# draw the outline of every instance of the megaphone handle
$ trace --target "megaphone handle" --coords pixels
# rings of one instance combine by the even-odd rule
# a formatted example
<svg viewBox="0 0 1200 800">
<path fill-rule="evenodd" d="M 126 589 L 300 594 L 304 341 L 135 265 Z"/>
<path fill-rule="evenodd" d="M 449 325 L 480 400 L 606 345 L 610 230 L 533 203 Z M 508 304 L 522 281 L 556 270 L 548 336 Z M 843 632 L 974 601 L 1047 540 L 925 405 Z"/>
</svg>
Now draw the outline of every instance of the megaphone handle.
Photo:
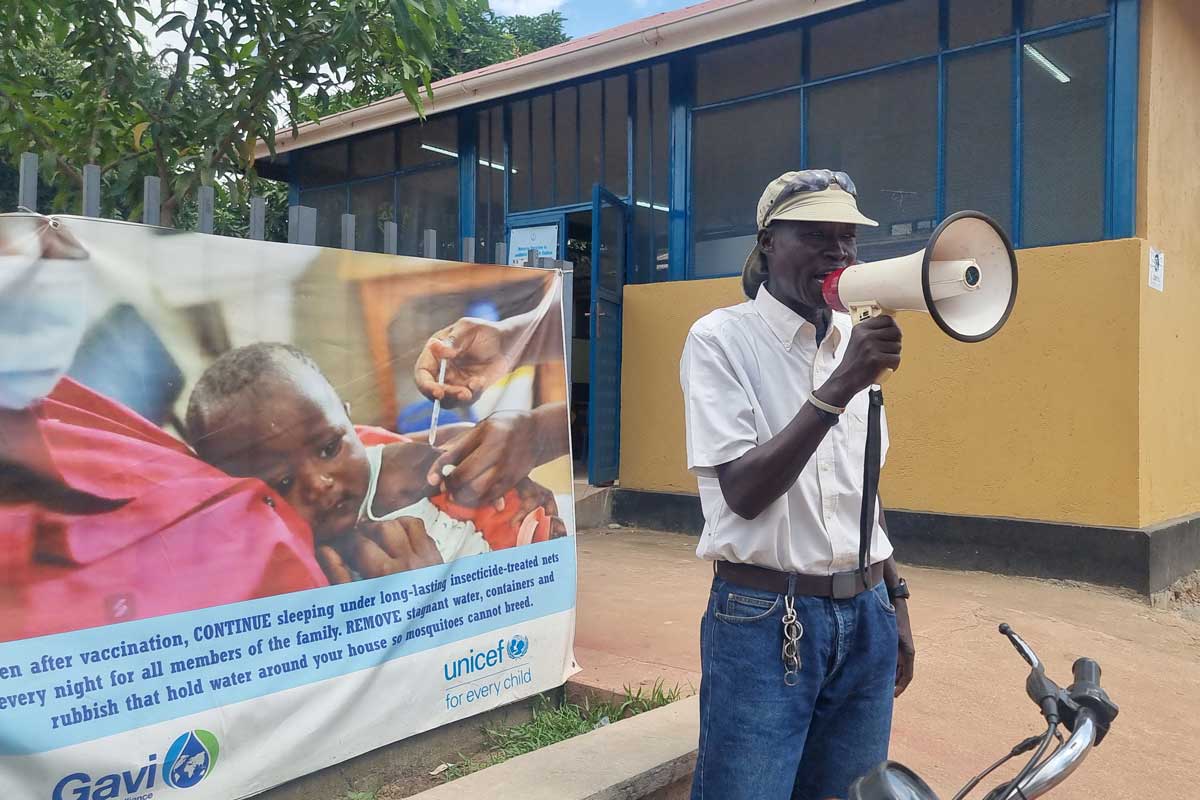
<svg viewBox="0 0 1200 800">
<path fill-rule="evenodd" d="M 852 320 L 852 324 L 856 325 L 869 319 L 882 315 L 885 312 L 883 308 L 875 304 L 865 304 L 863 305 L 851 305 L 849 309 Z M 886 368 L 876 377 L 875 386 L 881 386 L 887 382 L 894 373 L 894 369 Z"/>
</svg>

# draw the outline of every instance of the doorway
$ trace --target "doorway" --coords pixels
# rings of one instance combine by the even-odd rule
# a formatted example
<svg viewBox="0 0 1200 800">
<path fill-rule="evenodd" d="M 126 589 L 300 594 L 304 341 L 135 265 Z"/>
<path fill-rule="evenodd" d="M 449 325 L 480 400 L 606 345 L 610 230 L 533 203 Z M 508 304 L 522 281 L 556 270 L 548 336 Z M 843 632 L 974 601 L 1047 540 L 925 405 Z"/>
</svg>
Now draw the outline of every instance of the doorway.
<svg viewBox="0 0 1200 800">
<path fill-rule="evenodd" d="M 570 416 L 574 474 L 577 480 L 586 480 L 588 476 L 588 450 L 589 446 L 588 425 L 590 392 L 591 286 L 592 215 L 590 209 L 567 214 L 565 220 L 565 260 L 573 263 L 573 289 L 571 301 L 573 305 L 572 358 L 570 381 L 571 385 Z"/>
</svg>

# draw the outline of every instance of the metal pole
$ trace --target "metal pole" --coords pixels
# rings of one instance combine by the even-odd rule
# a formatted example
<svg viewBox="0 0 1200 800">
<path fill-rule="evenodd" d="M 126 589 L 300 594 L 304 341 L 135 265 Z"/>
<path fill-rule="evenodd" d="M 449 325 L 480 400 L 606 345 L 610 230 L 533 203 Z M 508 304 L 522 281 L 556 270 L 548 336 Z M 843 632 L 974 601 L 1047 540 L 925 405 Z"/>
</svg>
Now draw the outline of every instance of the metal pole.
<svg viewBox="0 0 1200 800">
<path fill-rule="evenodd" d="M 265 198 L 258 196 L 252 196 L 250 200 L 249 238 L 253 240 L 265 241 L 265 229 L 266 203 Z"/>
<path fill-rule="evenodd" d="M 38 182 L 38 156 L 33 153 L 25 152 L 20 155 L 19 178 L 18 205 L 34 212 L 38 210 L 37 194 Z"/>
<path fill-rule="evenodd" d="M 198 223 L 197 230 L 202 233 L 210 234 L 214 233 L 215 191 L 213 186 L 200 186 L 198 193 L 197 201 L 198 205 Z"/>
<path fill-rule="evenodd" d="M 143 180 L 143 224 L 157 226 L 161 223 L 161 179 L 156 176 L 145 176 Z"/>
<path fill-rule="evenodd" d="M 316 238 L 316 208 L 298 205 L 289 207 L 288 240 L 292 244 L 314 245 Z"/>
<path fill-rule="evenodd" d="M 423 256 L 427 258 L 437 258 L 437 233 L 436 229 L 425 229 L 423 239 Z"/>
<path fill-rule="evenodd" d="M 101 177 L 100 166 L 93 164 L 88 164 L 83 167 L 83 184 L 82 215 L 89 217 L 100 217 L 100 199 Z"/>
<path fill-rule="evenodd" d="M 398 224 L 393 221 L 388 221 L 383 224 L 384 242 L 384 253 L 392 255 L 398 255 Z"/>
<path fill-rule="evenodd" d="M 462 244 L 462 251 L 460 255 L 460 261 L 468 263 L 475 263 L 475 237 L 463 237 Z"/>
<path fill-rule="evenodd" d="M 356 215 L 347 213 L 341 215 L 341 246 L 343 249 L 356 250 Z"/>
</svg>

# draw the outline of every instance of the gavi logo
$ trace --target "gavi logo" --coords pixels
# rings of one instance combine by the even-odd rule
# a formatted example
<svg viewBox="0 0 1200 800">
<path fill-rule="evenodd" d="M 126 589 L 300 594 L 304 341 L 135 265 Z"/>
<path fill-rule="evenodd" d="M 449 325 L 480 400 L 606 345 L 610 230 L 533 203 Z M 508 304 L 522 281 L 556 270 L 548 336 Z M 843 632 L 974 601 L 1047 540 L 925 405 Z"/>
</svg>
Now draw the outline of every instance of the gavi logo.
<svg viewBox="0 0 1200 800">
<path fill-rule="evenodd" d="M 160 763 L 158 754 L 149 754 L 145 765 L 138 768 L 96 777 L 84 772 L 71 773 L 60 779 L 54 788 L 51 800 L 134 800 L 153 797 L 153 791 L 158 783 Z M 166 757 L 161 763 L 162 782 L 173 788 L 184 789 L 193 787 L 211 773 L 216 764 L 219 748 L 217 738 L 209 731 L 198 729 L 186 732 L 175 739 L 168 749 Z"/>
<path fill-rule="evenodd" d="M 443 672 L 445 680 L 450 681 L 465 677 L 482 670 L 502 666 L 506 660 L 517 660 L 528 654 L 529 644 L 527 637 L 517 635 L 508 640 L 500 639 L 494 647 L 479 652 L 471 648 L 467 655 L 443 664 Z"/>
</svg>

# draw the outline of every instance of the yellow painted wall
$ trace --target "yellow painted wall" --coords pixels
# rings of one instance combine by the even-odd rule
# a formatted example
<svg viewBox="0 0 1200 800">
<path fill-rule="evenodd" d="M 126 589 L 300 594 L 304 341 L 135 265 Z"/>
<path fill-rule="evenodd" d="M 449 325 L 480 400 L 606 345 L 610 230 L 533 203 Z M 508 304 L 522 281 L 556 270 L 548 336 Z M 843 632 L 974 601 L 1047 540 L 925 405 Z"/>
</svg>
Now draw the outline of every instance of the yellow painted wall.
<svg viewBox="0 0 1200 800">
<path fill-rule="evenodd" d="M 1149 289 L 1145 260 L 1139 266 L 1141 326 L 1140 419 L 1141 459 L 1141 515 L 1144 525 L 1200 513 L 1200 326 L 1200 110 L 1200 3 L 1195 0 L 1142 0 L 1137 235 L 1165 253 L 1164 293 Z"/>
<path fill-rule="evenodd" d="M 925 315 L 905 314 L 900 320 L 905 332 L 905 364 L 885 388 L 893 446 L 881 490 L 888 507 L 947 513 L 1134 527 L 1139 525 L 1138 387 L 1138 304 L 1145 244 L 1139 239 L 1027 250 L 1019 252 L 1020 294 L 1010 322 L 995 338 L 973 346 L 959 343 L 942 334 Z M 739 280 L 729 279 L 625 287 L 620 484 L 627 488 L 694 493 L 696 484 L 686 471 L 678 358 L 690 323 L 712 308 L 741 301 Z"/>
</svg>

